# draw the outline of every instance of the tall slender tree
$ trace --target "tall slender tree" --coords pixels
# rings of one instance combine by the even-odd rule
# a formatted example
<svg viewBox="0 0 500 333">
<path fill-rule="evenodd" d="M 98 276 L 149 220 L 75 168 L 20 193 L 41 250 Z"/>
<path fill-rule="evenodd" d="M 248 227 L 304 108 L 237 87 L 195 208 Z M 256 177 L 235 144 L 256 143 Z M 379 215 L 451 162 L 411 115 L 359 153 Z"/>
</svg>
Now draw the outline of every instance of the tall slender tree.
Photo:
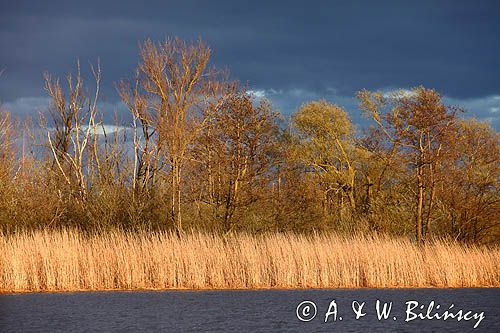
<svg viewBox="0 0 500 333">
<path fill-rule="evenodd" d="M 234 217 L 236 210 L 249 205 L 258 199 L 258 190 L 267 187 L 274 157 L 273 152 L 276 145 L 276 114 L 271 108 L 267 100 L 256 103 L 248 93 L 235 90 L 225 101 L 221 106 L 220 110 L 206 128 L 200 138 L 197 149 L 201 174 L 207 175 L 201 184 L 205 184 L 203 198 L 213 209 L 216 220 L 222 221 L 223 230 L 230 233 L 235 227 Z"/>
<path fill-rule="evenodd" d="M 201 40 L 196 43 L 190 43 L 177 38 L 160 43 L 155 43 L 149 39 L 140 46 L 141 61 L 138 68 L 141 75 L 140 82 L 143 90 L 147 93 L 148 103 L 147 112 L 139 116 L 152 126 L 157 133 L 157 147 L 168 163 L 170 178 L 170 211 L 171 221 L 179 234 L 182 230 L 183 173 L 185 165 L 190 158 L 190 151 L 195 140 L 217 110 L 224 99 L 223 84 L 216 78 L 221 77 L 215 70 L 208 68 L 211 51 Z"/>
<path fill-rule="evenodd" d="M 414 88 L 410 91 L 400 90 L 387 96 L 379 92 L 360 91 L 358 95 L 360 106 L 374 120 L 391 144 L 396 146 L 406 157 L 407 167 L 414 172 L 415 196 L 415 231 L 417 243 L 422 243 L 430 235 L 431 229 L 432 213 L 435 205 L 436 185 L 438 181 L 437 175 L 448 149 L 446 143 L 456 131 L 456 114 L 459 109 L 454 107 L 445 105 L 442 101 L 441 96 L 434 90 L 421 87 Z"/>
</svg>

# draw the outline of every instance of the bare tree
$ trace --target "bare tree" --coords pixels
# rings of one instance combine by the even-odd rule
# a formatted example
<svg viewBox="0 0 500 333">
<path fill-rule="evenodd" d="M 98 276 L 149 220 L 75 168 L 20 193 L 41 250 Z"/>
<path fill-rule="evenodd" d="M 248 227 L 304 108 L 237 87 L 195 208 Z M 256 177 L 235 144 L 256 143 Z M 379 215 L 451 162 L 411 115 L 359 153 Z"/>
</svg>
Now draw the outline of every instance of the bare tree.
<svg viewBox="0 0 500 333">
<path fill-rule="evenodd" d="M 118 92 L 122 100 L 128 108 L 133 118 L 132 124 L 133 132 L 134 158 L 132 186 L 135 193 L 148 193 L 154 182 L 156 171 L 155 166 L 159 156 L 158 146 L 153 141 L 156 131 L 152 124 L 150 124 L 150 118 L 147 113 L 148 103 L 147 96 L 141 92 L 139 84 L 139 78 L 136 77 L 133 87 L 126 82 L 121 81 L 118 87 Z"/>
<path fill-rule="evenodd" d="M 10 114 L 2 110 L 0 104 L 0 179 L 3 181 L 8 178 L 10 172 L 13 155 L 13 144 L 12 140 L 13 134 L 13 128 Z"/>
<path fill-rule="evenodd" d="M 444 105 L 439 94 L 434 90 L 421 87 L 416 87 L 409 92 L 400 90 L 385 98 L 381 92 L 371 92 L 364 90 L 358 93 L 361 108 L 370 115 L 391 143 L 405 154 L 410 167 L 415 171 L 416 198 L 415 205 L 415 228 L 417 242 L 421 243 L 430 235 L 432 214 L 435 202 L 436 186 L 438 180 L 437 171 L 446 154 L 446 142 L 449 136 L 456 132 L 456 113 L 459 109 Z"/>
<path fill-rule="evenodd" d="M 45 88 L 50 98 L 49 111 L 52 121 L 53 129 L 47 131 L 48 144 L 53 156 L 53 164 L 68 185 L 76 187 L 81 199 L 85 199 L 89 184 L 85 172 L 85 152 L 92 139 L 96 137 L 97 125 L 96 121 L 101 75 L 99 63 L 96 69 L 92 68 L 96 86 L 93 98 L 86 95 L 83 85 L 78 62 L 76 76 L 73 80 L 71 73 L 67 77 L 67 95 L 61 85 L 59 79 L 52 79 L 49 74 L 45 73 Z M 97 153 L 95 149 L 91 154 L 99 165 Z"/>
<path fill-rule="evenodd" d="M 182 230 L 182 207 L 183 171 L 185 164 L 189 159 L 189 152 L 194 141 L 222 102 L 221 84 L 216 78 L 216 72 L 207 68 L 211 51 L 201 40 L 196 43 L 188 43 L 177 38 L 167 40 L 161 43 L 155 43 L 150 40 L 145 41 L 141 47 L 141 60 L 139 67 L 142 88 L 147 92 L 148 102 L 148 108 L 146 114 L 138 116 L 152 126 L 157 133 L 157 146 L 169 165 L 171 193 L 170 213 L 172 222 L 179 234 Z"/>
<path fill-rule="evenodd" d="M 220 110 L 213 118 L 200 137 L 197 147 L 197 156 L 200 161 L 199 166 L 203 175 L 204 192 L 202 196 L 203 200 L 213 207 L 215 218 L 222 221 L 222 225 L 225 232 L 233 231 L 236 224 L 234 218 L 236 211 L 258 200 L 258 189 L 268 185 L 271 167 L 273 166 L 273 151 L 276 144 L 275 135 L 277 128 L 275 121 L 276 115 L 266 100 L 256 104 L 250 95 L 242 91 L 236 91 L 227 97 Z"/>
<path fill-rule="evenodd" d="M 489 242 L 499 241 L 500 233 L 498 228 L 500 224 L 500 185 L 498 181 L 500 177 L 500 135 L 487 123 L 471 119 L 463 119 L 458 122 L 456 135 L 447 143 L 453 154 L 443 162 L 443 181 L 437 189 L 437 203 L 447 216 L 449 221 L 445 228 L 456 239 L 470 243 Z"/>
</svg>

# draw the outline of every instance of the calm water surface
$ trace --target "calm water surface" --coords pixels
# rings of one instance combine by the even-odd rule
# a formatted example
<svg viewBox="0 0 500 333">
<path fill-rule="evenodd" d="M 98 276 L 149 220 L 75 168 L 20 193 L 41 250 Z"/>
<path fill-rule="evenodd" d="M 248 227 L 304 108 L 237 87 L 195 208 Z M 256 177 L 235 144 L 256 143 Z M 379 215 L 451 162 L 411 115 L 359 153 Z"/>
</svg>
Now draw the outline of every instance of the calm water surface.
<svg viewBox="0 0 500 333">
<path fill-rule="evenodd" d="M 340 290 L 300 290 L 252 291 L 175 291 L 153 292 L 90 292 L 80 293 L 0 295 L 0 332 L 87 332 L 104 331 L 127 332 L 141 331 L 188 332 L 406 332 L 500 332 L 500 289 L 369 289 L 355 290 L 344 289 Z M 453 304 L 451 311 L 456 314 L 461 308 L 464 314 L 469 311 L 468 320 L 417 319 L 406 321 L 408 315 L 425 315 L 429 305 L 433 300 L 435 305 L 430 314 L 441 314 Z M 392 302 L 392 310 L 386 319 L 377 319 L 376 300 L 381 301 L 379 309 L 386 303 Z M 474 330 L 477 319 L 470 319 L 474 314 L 478 315 L 484 311 L 484 318 Z M 407 314 L 407 308 L 410 301 L 418 302 L 417 306 Z M 352 307 L 354 301 L 355 308 L 365 315 L 357 319 Z M 312 303 L 305 303 L 297 310 L 298 305 L 304 301 L 314 302 L 316 312 Z M 323 322 L 330 307 L 332 313 L 328 317 L 328 322 Z M 297 312 L 301 318 L 307 322 L 298 319 Z"/>
</svg>

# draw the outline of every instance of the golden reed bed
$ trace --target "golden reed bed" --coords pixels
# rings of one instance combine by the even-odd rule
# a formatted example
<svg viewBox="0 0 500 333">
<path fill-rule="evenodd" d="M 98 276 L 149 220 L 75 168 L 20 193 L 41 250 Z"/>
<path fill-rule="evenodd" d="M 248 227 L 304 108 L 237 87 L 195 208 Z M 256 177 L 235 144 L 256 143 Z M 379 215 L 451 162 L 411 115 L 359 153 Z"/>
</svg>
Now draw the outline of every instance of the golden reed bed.
<svg viewBox="0 0 500 333">
<path fill-rule="evenodd" d="M 454 243 L 436 242 L 420 248 L 406 240 L 377 237 L 368 238 L 362 237 L 344 238 L 333 235 L 302 236 L 287 234 L 272 234 L 260 236 L 240 235 L 223 236 L 191 233 L 180 238 L 168 233 L 132 235 L 120 232 L 113 232 L 103 235 L 86 237 L 76 231 L 22 233 L 12 236 L 0 236 L 0 292 L 58 291 L 132 289 L 184 289 L 322 288 L 393 287 L 473 287 L 500 286 L 500 250 L 474 247 L 464 247 Z"/>
</svg>

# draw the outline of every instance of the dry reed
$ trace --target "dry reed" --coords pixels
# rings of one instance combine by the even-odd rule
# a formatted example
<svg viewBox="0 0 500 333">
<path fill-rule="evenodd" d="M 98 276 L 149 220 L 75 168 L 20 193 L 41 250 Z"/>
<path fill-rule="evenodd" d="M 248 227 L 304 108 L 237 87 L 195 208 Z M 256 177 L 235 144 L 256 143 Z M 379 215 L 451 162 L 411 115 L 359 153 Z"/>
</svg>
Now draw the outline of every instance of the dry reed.
<svg viewBox="0 0 500 333">
<path fill-rule="evenodd" d="M 217 235 L 192 233 L 179 238 L 170 233 L 142 234 L 129 234 L 117 231 L 95 236 L 85 236 L 76 231 L 28 232 L 7 236 L 0 236 L 0 292 L 58 291 L 132 289 L 241 289 L 264 288 L 347 288 L 370 287 L 473 287 L 500 286 L 500 248 L 465 247 L 455 243 L 439 242 L 420 247 L 407 240 L 381 237 L 358 237 L 344 238 L 334 235 L 305 236 L 290 234 L 274 234 L 255 236 L 241 234 L 224 237 Z"/>
</svg>

